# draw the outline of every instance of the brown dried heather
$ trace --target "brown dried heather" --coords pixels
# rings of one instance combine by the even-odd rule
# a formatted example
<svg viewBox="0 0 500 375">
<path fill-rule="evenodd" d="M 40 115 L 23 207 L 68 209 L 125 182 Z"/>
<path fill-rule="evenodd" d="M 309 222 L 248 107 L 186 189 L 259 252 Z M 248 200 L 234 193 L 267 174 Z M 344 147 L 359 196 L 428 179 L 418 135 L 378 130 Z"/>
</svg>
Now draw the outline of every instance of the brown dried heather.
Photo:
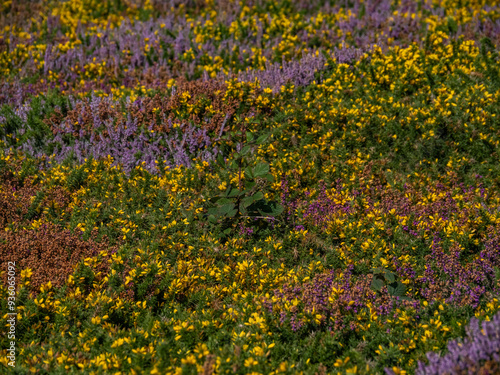
<svg viewBox="0 0 500 375">
<path fill-rule="evenodd" d="M 19 162 L 16 162 L 11 169 L 3 173 L 0 185 L 0 231 L 4 231 L 8 224 L 13 224 L 18 227 L 25 219 L 25 216 L 28 212 L 31 205 L 33 197 L 44 188 L 41 184 L 34 184 L 34 177 L 27 177 L 22 184 L 18 177 L 21 167 Z M 45 195 L 39 206 L 37 217 L 44 218 L 43 207 L 51 207 L 58 212 L 64 212 L 69 213 L 67 208 L 71 200 L 71 194 L 59 186 L 55 186 L 45 189 Z M 13 175 L 15 170 L 17 176 Z"/>
<path fill-rule="evenodd" d="M 79 137 L 79 130 L 83 129 L 83 136 L 88 135 L 95 131 L 94 126 L 94 120 L 90 105 L 90 102 L 87 98 L 87 102 L 83 103 L 81 102 L 77 103 L 74 109 L 69 111 L 65 119 L 66 121 L 66 126 L 72 125 L 74 130 L 73 135 L 75 137 Z M 98 116 L 102 123 L 106 120 L 111 118 L 116 119 L 116 123 L 115 127 L 125 122 L 124 115 L 116 108 L 112 108 L 104 102 L 100 102 L 98 109 Z M 62 121 L 58 123 L 52 124 L 52 131 L 54 135 L 60 132 L 59 126 Z"/>
<path fill-rule="evenodd" d="M 359 309 L 364 308 L 368 302 L 373 302 L 376 298 L 376 294 L 371 288 L 372 274 L 351 283 L 350 276 L 343 275 L 340 280 L 335 281 L 341 271 L 337 270 L 336 272 L 331 271 L 316 275 L 313 279 L 302 286 L 290 287 L 285 286 L 283 289 L 283 296 L 290 301 L 297 298 L 304 303 L 304 311 L 310 313 L 313 311 L 322 315 L 321 323 L 329 324 L 328 316 L 334 321 L 334 330 L 341 329 L 344 324 L 344 318 L 352 312 L 354 313 Z M 329 300 L 332 290 L 332 286 L 341 291 L 332 304 Z M 390 301 L 390 297 L 388 296 L 383 298 L 378 298 L 378 302 L 385 306 Z M 294 315 L 300 311 L 292 309 L 291 312 Z M 352 306 L 348 305 L 351 301 L 355 301 Z M 348 288 L 345 283 L 350 285 Z"/>
<path fill-rule="evenodd" d="M 82 259 L 95 256 L 104 250 L 111 253 L 117 246 L 110 248 L 105 235 L 100 243 L 92 240 L 83 240 L 79 234 L 73 233 L 69 230 L 63 230 L 57 225 L 48 222 L 37 229 L 23 229 L 16 231 L 0 231 L 0 268 L 5 269 L 8 262 L 16 262 L 16 267 L 20 271 L 30 267 L 33 272 L 30 286 L 35 295 L 41 285 L 50 281 L 54 287 L 61 286 L 73 272 L 75 266 Z M 109 265 L 107 261 L 102 261 L 95 272 L 101 272 L 101 275 L 106 275 Z M 98 233 L 94 230 L 90 238 L 95 238 Z M 5 274 L 3 282 L 7 282 Z"/>
<path fill-rule="evenodd" d="M 31 205 L 31 197 L 35 196 L 40 187 L 33 186 L 31 179 L 27 179 L 21 187 L 17 179 L 9 180 L 5 179 L 0 186 L 0 231 L 4 231 L 8 224 L 17 224 L 23 220 L 25 215 L 28 213 L 28 210 Z"/>
<path fill-rule="evenodd" d="M 143 97 L 127 105 L 127 114 L 132 122 L 136 122 L 139 126 L 144 125 L 149 126 L 153 123 L 153 130 L 159 133 L 169 133 L 171 129 L 170 123 L 182 123 L 189 122 L 202 129 L 206 129 L 211 134 L 218 136 L 224 125 L 224 131 L 230 128 L 224 124 L 236 112 L 244 98 L 226 97 L 227 87 L 226 83 L 216 79 L 189 81 L 178 78 L 174 95 L 168 96 L 157 94 L 153 98 Z M 60 123 L 65 122 L 66 126 L 73 125 L 73 137 L 79 137 L 80 130 L 83 130 L 83 136 L 89 136 L 94 130 L 94 118 L 90 106 L 90 99 L 85 101 L 77 103 L 74 109 L 70 110 L 64 118 L 57 112 L 44 121 L 51 127 L 54 136 L 61 131 Z M 114 128 L 125 125 L 127 119 L 118 107 L 114 108 L 101 101 L 98 110 L 98 116 L 102 124 L 109 118 L 115 119 Z M 250 97 L 256 96 L 259 89 L 255 89 Z M 182 97 L 185 93 L 189 94 L 187 101 Z M 108 136 L 107 131 L 103 130 L 102 136 Z M 245 117 L 248 113 L 243 113 L 241 117 Z M 185 127 L 182 131 L 188 131 Z M 253 110 L 249 107 L 248 112 Z M 188 114 L 186 118 L 184 114 Z"/>
<path fill-rule="evenodd" d="M 43 121 L 46 125 L 50 126 L 54 135 L 57 133 L 56 129 L 62 121 L 64 117 L 63 116 L 61 112 L 57 107 L 53 113 L 52 113 L 50 117 L 44 119 Z"/>
<path fill-rule="evenodd" d="M 239 100 L 234 98 L 224 99 L 227 87 L 225 83 L 213 79 L 209 80 L 204 80 L 188 81 L 180 79 L 177 83 L 177 92 L 171 97 L 166 100 L 155 97 L 149 104 L 147 100 L 143 101 L 146 109 L 144 112 L 146 123 L 150 123 L 153 119 L 153 108 L 160 108 L 160 117 L 164 116 L 173 121 L 176 119 L 176 111 L 183 106 L 181 99 L 184 93 L 188 93 L 190 97 L 185 104 L 199 109 L 190 114 L 188 120 L 193 122 L 193 124 L 209 131 L 213 131 L 218 134 L 227 115 L 230 116 L 235 112 L 239 105 Z M 155 127 L 155 131 L 169 132 L 169 124 L 163 122 Z M 207 114 L 204 112 L 209 104 L 211 113 L 209 122 L 206 121 Z M 132 110 L 133 114 L 138 112 Z"/>
</svg>

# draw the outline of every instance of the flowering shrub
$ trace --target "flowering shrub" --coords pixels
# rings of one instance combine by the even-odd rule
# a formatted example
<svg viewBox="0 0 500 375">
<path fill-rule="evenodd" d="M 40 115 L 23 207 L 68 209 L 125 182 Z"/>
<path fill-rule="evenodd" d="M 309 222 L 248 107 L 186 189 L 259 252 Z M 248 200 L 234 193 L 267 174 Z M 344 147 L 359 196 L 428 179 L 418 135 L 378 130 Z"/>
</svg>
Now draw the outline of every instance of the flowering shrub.
<svg viewBox="0 0 500 375">
<path fill-rule="evenodd" d="M 499 80 L 500 13 L 496 1 L 243 1 L 75 0 L 63 2 L 43 1 L 4 1 L 0 6 L 0 302 L 5 327 L 12 319 L 8 274 L 9 262 L 15 262 L 16 369 L 6 356 L 11 343 L 5 334 L 0 339 L 0 373 L 107 373 L 354 374 L 490 374 L 499 372 L 500 251 Z"/>
</svg>

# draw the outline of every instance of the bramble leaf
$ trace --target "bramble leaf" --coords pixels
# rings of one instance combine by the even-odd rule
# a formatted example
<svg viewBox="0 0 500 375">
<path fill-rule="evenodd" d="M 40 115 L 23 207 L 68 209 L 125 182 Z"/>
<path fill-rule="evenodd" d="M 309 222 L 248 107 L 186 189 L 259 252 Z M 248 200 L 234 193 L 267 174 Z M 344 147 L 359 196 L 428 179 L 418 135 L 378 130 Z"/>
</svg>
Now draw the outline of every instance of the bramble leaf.
<svg viewBox="0 0 500 375">
<path fill-rule="evenodd" d="M 257 201 L 264 198 L 264 194 L 260 191 L 259 191 L 253 195 L 254 199 L 254 201 Z"/>
<path fill-rule="evenodd" d="M 399 280 L 398 282 L 394 282 L 389 285 L 388 286 L 388 291 L 390 295 L 395 296 L 403 297 L 405 295 L 406 291 L 406 286 L 402 283 Z"/>
<path fill-rule="evenodd" d="M 231 199 L 225 198 L 220 198 L 217 202 L 216 204 L 220 206 L 225 205 L 231 204 L 233 203 Z"/>
<path fill-rule="evenodd" d="M 267 182 L 273 183 L 274 181 L 274 177 L 273 175 L 269 173 L 270 174 L 268 174 L 263 177 L 269 181 Z"/>
<path fill-rule="evenodd" d="M 266 163 L 260 163 L 256 165 L 253 171 L 253 173 L 255 177 L 259 177 L 265 175 L 269 172 L 269 165 Z"/>
<path fill-rule="evenodd" d="M 263 144 L 266 140 L 268 136 L 269 135 L 261 135 L 261 136 L 257 138 L 256 143 L 260 145 L 261 144 Z"/>
<path fill-rule="evenodd" d="M 232 217 L 236 214 L 237 210 L 236 211 L 234 203 L 228 203 L 230 204 L 225 204 L 219 207 L 218 206 L 217 212 L 219 216 L 223 216 Z"/>
<path fill-rule="evenodd" d="M 379 278 L 373 278 L 372 281 L 371 285 L 376 291 L 380 291 L 385 284 L 384 281 Z"/>
<path fill-rule="evenodd" d="M 240 154 L 242 156 L 244 156 L 248 154 L 251 149 L 249 145 L 245 146 L 241 149 Z"/>
<path fill-rule="evenodd" d="M 255 196 L 248 196 L 250 197 L 245 197 L 242 201 L 240 206 L 241 208 L 241 205 L 246 208 L 250 206 L 254 201 L 255 200 Z"/>
<path fill-rule="evenodd" d="M 384 275 L 386 280 L 390 283 L 393 283 L 395 281 L 395 277 L 393 273 L 387 270 L 386 269 Z"/>
<path fill-rule="evenodd" d="M 252 170 L 249 168 L 251 167 L 247 167 L 244 172 L 245 172 L 245 176 L 249 179 L 253 179 L 254 177 Z"/>
<path fill-rule="evenodd" d="M 228 198 L 232 198 L 237 196 L 241 193 L 240 192 L 237 188 L 233 188 L 230 193 L 229 192 Z"/>
</svg>

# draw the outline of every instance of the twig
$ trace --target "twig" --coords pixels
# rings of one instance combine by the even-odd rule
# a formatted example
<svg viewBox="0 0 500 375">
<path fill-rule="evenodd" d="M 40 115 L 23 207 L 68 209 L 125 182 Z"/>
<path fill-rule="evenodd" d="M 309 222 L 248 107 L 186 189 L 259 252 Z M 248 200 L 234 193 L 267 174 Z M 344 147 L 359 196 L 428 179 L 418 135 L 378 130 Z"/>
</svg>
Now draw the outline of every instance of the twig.
<svg viewBox="0 0 500 375">
<path fill-rule="evenodd" d="M 221 136 L 227 121 L 230 115 L 228 114 L 230 113 L 226 114 L 225 118 L 222 124 L 221 129 L 219 133 L 218 138 L 216 139 L 217 141 L 220 140 Z"/>
</svg>

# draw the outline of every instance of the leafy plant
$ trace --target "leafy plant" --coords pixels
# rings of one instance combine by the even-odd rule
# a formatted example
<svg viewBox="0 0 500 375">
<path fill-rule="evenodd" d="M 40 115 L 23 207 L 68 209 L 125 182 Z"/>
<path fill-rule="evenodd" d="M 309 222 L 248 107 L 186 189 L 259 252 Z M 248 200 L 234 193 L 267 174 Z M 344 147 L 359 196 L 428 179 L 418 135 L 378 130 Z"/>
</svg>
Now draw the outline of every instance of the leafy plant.
<svg viewBox="0 0 500 375">
<path fill-rule="evenodd" d="M 240 138 L 230 158 L 229 168 L 233 170 L 238 169 L 238 187 L 233 187 L 230 182 L 225 192 L 209 199 L 214 206 L 209 208 L 205 216 L 213 225 L 222 224 L 222 232 L 221 237 L 226 237 L 240 220 L 254 219 L 250 225 L 260 227 L 265 226 L 268 219 L 277 217 L 283 212 L 284 207 L 276 201 L 266 199 L 262 189 L 269 183 L 274 182 L 274 177 L 269 171 L 269 165 L 265 162 L 260 162 L 252 168 L 249 164 L 249 155 L 253 154 L 254 148 L 258 145 L 263 144 L 267 138 L 267 135 L 263 135 L 256 139 L 253 134 L 243 127 L 239 131 L 231 132 L 223 138 L 231 146 L 233 137 Z M 216 162 L 222 167 L 226 166 L 223 156 L 219 155 Z M 245 181 L 241 178 L 244 172 Z"/>
<path fill-rule="evenodd" d="M 392 297 L 399 297 L 399 299 L 408 300 L 411 298 L 405 297 L 406 291 L 406 287 L 401 281 L 397 281 L 396 277 L 393 273 L 386 269 L 379 267 L 373 270 L 373 277 L 371 287 L 378 292 L 381 292 L 382 288 L 386 286 L 389 293 Z"/>
</svg>

